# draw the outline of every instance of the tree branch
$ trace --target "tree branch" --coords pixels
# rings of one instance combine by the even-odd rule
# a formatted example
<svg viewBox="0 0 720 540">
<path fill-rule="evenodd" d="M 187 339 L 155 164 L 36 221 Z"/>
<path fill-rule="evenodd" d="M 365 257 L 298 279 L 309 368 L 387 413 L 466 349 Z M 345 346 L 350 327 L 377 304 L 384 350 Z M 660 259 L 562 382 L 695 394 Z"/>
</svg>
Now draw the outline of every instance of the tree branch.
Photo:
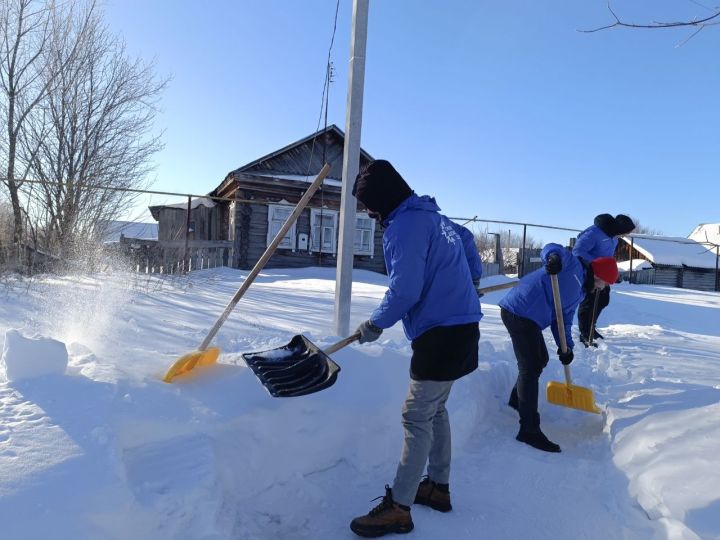
<svg viewBox="0 0 720 540">
<path fill-rule="evenodd" d="M 703 18 L 686 21 L 665 22 L 657 21 L 645 24 L 629 23 L 624 21 L 615 13 L 609 0 L 608 1 L 608 9 L 612 16 L 615 22 L 614 23 L 591 29 L 577 30 L 583 33 L 592 33 L 617 27 L 647 29 L 661 29 L 685 27 L 694 27 L 699 29 L 691 36 L 691 38 L 706 26 L 711 26 L 720 24 L 720 9 L 712 9 L 705 6 L 700 6 L 711 11 L 713 14 Z M 683 43 L 688 42 L 686 39 Z"/>
</svg>

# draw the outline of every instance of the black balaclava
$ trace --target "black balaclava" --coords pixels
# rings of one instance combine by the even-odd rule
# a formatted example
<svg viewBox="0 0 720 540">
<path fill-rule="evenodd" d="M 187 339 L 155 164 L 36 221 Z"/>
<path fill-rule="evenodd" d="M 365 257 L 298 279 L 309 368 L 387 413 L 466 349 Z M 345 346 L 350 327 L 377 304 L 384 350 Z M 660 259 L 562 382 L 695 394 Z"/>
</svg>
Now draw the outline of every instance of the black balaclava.
<svg viewBox="0 0 720 540">
<path fill-rule="evenodd" d="M 614 231 L 614 235 L 623 235 L 631 233 L 635 228 L 635 224 L 629 216 L 621 214 L 618 214 L 615 218 Z"/>
<path fill-rule="evenodd" d="M 352 193 L 357 199 L 371 211 L 379 215 L 379 221 L 384 221 L 389 215 L 394 210 L 414 192 L 389 162 L 385 160 L 373 160 L 357 175 Z"/>
<path fill-rule="evenodd" d="M 601 214 L 596 216 L 594 220 L 594 225 L 601 229 L 604 233 L 611 237 L 615 235 L 615 219 L 612 215 L 608 214 Z"/>
</svg>

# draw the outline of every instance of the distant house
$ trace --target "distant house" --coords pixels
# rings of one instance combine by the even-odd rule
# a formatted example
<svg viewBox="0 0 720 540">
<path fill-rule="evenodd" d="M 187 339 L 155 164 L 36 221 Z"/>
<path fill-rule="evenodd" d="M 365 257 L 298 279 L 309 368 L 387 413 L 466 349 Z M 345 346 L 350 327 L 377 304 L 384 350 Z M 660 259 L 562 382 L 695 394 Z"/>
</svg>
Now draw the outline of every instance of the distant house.
<svg viewBox="0 0 720 540">
<path fill-rule="evenodd" d="M 256 263 L 323 166 L 323 156 L 332 167 L 330 173 L 268 262 L 267 267 L 335 266 L 337 261 L 339 222 L 343 161 L 344 134 L 337 126 L 333 125 L 231 171 L 206 199 L 192 199 L 189 220 L 187 203 L 150 207 L 151 213 L 158 222 L 160 247 L 181 249 L 188 229 L 188 246 L 193 250 L 224 249 L 224 264 L 248 270 Z M 382 231 L 362 207 L 358 204 L 353 239 L 355 256 L 354 267 L 383 272 L 385 267 L 382 251 Z M 374 158 L 362 149 L 359 163 L 361 167 Z"/>
<path fill-rule="evenodd" d="M 641 282 L 684 288 L 713 291 L 719 289 L 718 276 L 718 259 L 714 250 L 690 238 L 634 234 L 623 236 L 616 255 L 618 259 L 632 260 L 632 273 L 637 272 L 640 276 L 651 277 Z M 622 270 L 630 271 L 630 263 L 618 263 Z M 638 282 L 633 276 L 628 276 L 631 281 Z M 652 269 L 647 269 L 648 262 Z"/>
<path fill-rule="evenodd" d="M 131 221 L 106 221 L 99 228 L 99 233 L 104 244 L 119 242 L 123 239 L 132 240 L 158 240 L 158 227 L 157 223 L 143 223 Z"/>
<path fill-rule="evenodd" d="M 720 245 L 720 223 L 715 223 L 713 224 L 700 224 L 694 229 L 688 237 L 689 238 L 698 242 L 705 243 L 710 243 L 716 246 Z"/>
</svg>

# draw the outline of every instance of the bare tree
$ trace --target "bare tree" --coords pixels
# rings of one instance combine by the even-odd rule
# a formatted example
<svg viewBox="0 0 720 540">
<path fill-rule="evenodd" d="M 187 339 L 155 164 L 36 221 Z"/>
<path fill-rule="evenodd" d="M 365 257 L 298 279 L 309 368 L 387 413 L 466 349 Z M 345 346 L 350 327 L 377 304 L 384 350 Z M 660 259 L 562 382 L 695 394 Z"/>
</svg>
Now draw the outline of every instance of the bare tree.
<svg viewBox="0 0 720 540">
<path fill-rule="evenodd" d="M 128 58 L 124 43 L 108 31 L 94 5 L 90 4 L 86 12 L 78 13 L 69 27 L 70 31 L 54 42 L 51 60 L 53 67 L 49 72 L 54 78 L 53 92 L 46 95 L 43 121 L 28 135 L 27 150 L 36 149 L 30 162 L 30 171 L 33 177 L 42 182 L 32 202 L 35 216 L 43 229 L 46 245 L 59 250 L 62 255 L 69 255 L 82 239 L 89 239 L 96 225 L 116 217 L 132 205 L 134 197 L 126 192 L 106 188 L 141 189 L 151 168 L 151 157 L 162 147 L 159 136 L 150 135 L 160 94 L 168 81 L 155 79 L 152 65 Z"/>
<path fill-rule="evenodd" d="M 705 14 L 688 19 L 676 21 L 655 21 L 643 23 L 630 23 L 622 19 L 612 7 L 610 0 L 608 0 L 608 10 L 614 20 L 612 23 L 591 29 L 579 31 L 586 33 L 592 33 L 604 30 L 620 27 L 639 29 L 661 29 L 684 28 L 691 27 L 696 29 L 688 38 L 683 41 L 684 44 L 690 39 L 706 28 L 712 26 L 720 25 L 720 7 L 711 7 L 703 4 L 695 0 L 691 0 L 692 3 L 706 11 Z"/>
<path fill-rule="evenodd" d="M 4 121 L 0 143 L 0 160 L 5 173 L 4 183 L 8 189 L 14 217 L 14 241 L 19 242 L 22 238 L 22 214 L 19 193 L 24 173 L 17 176 L 19 142 L 23 135 L 23 128 L 34 108 L 38 106 L 48 89 L 41 81 L 43 53 L 50 39 L 49 8 L 43 4 L 34 0 L 6 0 L 0 4 L 0 89 L 2 93 L 0 104 Z"/>
<path fill-rule="evenodd" d="M 655 236 L 664 234 L 660 230 L 641 224 L 639 219 L 634 217 L 630 216 L 635 226 L 633 233 L 640 234 L 653 235 Z"/>
<path fill-rule="evenodd" d="M 53 42 L 65 41 L 68 28 L 65 23 L 76 12 L 76 3 L 71 0 L 58 4 L 49 0 L 4 0 L 0 5 L 0 108 L 4 122 L 0 135 L 0 165 L 4 173 L 3 184 L 7 187 L 13 212 L 13 242 L 21 242 L 23 233 L 23 211 L 20 199 L 20 191 L 26 177 L 29 163 L 35 150 L 27 139 L 30 124 L 35 122 L 34 116 L 43 106 L 43 101 L 52 90 L 58 71 L 65 65 L 48 61 Z M 68 62 L 77 50 L 77 40 L 64 57 Z M 91 13 L 95 6 L 93 1 L 86 12 Z M 40 130 L 36 123 L 34 131 Z M 75 35 L 82 36 L 82 30 Z"/>
</svg>

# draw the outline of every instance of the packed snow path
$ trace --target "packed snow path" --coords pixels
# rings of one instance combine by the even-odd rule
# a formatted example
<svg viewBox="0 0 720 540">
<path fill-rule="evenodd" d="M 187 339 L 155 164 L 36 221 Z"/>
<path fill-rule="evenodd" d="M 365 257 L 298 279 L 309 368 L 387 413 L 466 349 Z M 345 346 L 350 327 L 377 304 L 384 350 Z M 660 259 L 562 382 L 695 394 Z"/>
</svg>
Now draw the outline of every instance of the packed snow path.
<svg viewBox="0 0 720 540">
<path fill-rule="evenodd" d="M 0 290 L 0 335 L 13 328 L 66 342 L 70 356 L 66 373 L 0 383 L 0 516 L 4 536 L 19 538 L 177 539 L 354 538 L 347 525 L 352 517 L 368 511 L 393 477 L 401 445 L 400 407 L 407 391 L 409 346 L 399 325 L 384 333 L 378 343 L 347 347 L 333 356 L 343 369 L 335 386 L 318 394 L 292 399 L 271 399 L 241 360 L 240 353 L 277 347 L 301 332 L 321 347 L 332 343 L 333 269 L 269 270 L 261 275 L 216 338 L 223 364 L 193 381 L 167 385 L 159 377 L 176 357 L 196 347 L 241 282 L 246 273 L 224 269 L 194 273 L 190 278 L 159 279 L 132 275 L 37 279 L 30 283 L 8 280 Z M 503 291 L 484 296 L 480 369 L 457 383 L 450 401 L 454 456 L 451 486 L 454 510 L 449 515 L 414 506 L 415 538 L 595 538 L 720 538 L 720 294 L 623 284 L 613 290 L 612 302 L 601 318 L 600 330 L 606 337 L 597 350 L 579 350 L 572 368 L 576 383 L 592 387 L 606 415 L 593 415 L 541 403 L 541 415 L 545 432 L 564 449 L 560 455 L 545 454 L 514 441 L 518 418 L 505 404 L 516 371 L 514 357 L 496 305 Z M 384 276 L 356 271 L 353 298 L 352 325 L 366 318 L 386 290 Z M 561 365 L 553 357 L 541 381 L 562 380 Z"/>
</svg>

